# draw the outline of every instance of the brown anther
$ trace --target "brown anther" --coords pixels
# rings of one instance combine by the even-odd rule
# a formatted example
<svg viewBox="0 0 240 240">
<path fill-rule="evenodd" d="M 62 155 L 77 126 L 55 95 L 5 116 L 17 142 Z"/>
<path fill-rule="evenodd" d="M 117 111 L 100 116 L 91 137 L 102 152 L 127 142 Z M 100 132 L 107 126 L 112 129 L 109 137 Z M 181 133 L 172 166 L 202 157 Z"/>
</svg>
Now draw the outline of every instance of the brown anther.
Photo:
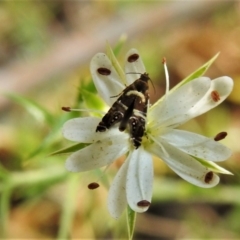
<svg viewBox="0 0 240 240">
<path fill-rule="evenodd" d="M 70 112 L 71 112 L 71 108 L 69 107 L 63 107 L 61 108 L 63 111 Z"/>
<path fill-rule="evenodd" d="M 139 55 L 135 53 L 135 54 L 130 55 L 127 60 L 129 62 L 134 62 L 138 60 L 139 59 Z"/>
<path fill-rule="evenodd" d="M 97 71 L 99 74 L 107 76 L 111 74 L 111 70 L 110 70 L 107 68 L 98 68 Z"/>
<path fill-rule="evenodd" d="M 211 92 L 211 97 L 214 102 L 218 102 L 220 100 L 220 96 L 218 91 L 215 90 Z"/>
<path fill-rule="evenodd" d="M 138 202 L 137 205 L 137 206 L 142 207 L 146 207 L 150 206 L 150 202 L 146 200 L 142 200 Z"/>
<path fill-rule="evenodd" d="M 93 182 L 89 184 L 88 187 L 90 190 L 93 190 L 99 187 L 101 185 L 97 184 L 99 183 Z"/>
<path fill-rule="evenodd" d="M 217 134 L 214 138 L 215 141 L 219 141 L 223 139 L 227 136 L 227 132 L 221 132 Z"/>
<path fill-rule="evenodd" d="M 214 176 L 212 171 L 211 171 L 206 174 L 204 179 L 205 183 L 210 183 L 212 181 L 213 177 Z"/>
<path fill-rule="evenodd" d="M 165 64 L 166 63 L 166 59 L 167 58 L 163 57 L 162 62 L 162 64 Z"/>
</svg>

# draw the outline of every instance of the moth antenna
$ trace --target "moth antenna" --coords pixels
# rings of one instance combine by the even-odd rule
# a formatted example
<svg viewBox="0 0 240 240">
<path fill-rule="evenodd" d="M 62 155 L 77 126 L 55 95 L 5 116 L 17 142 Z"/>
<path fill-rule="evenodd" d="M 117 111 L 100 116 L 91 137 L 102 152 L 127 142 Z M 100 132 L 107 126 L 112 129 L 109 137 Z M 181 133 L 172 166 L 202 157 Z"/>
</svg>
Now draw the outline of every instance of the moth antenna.
<svg viewBox="0 0 240 240">
<path fill-rule="evenodd" d="M 150 81 L 152 86 L 153 86 L 154 91 L 154 95 L 156 92 L 155 87 L 151 79 L 149 78 Z"/>
<path fill-rule="evenodd" d="M 111 98 L 114 98 L 119 96 L 123 93 L 122 92 L 117 95 L 109 97 Z"/>
<path fill-rule="evenodd" d="M 133 72 L 129 72 L 125 74 L 140 74 L 141 75 L 143 73 Z"/>
<path fill-rule="evenodd" d="M 81 112 L 93 112 L 103 114 L 105 114 L 105 112 L 99 110 L 91 109 L 75 109 L 68 107 L 63 107 L 61 108 L 63 111 L 70 112 L 76 111 Z"/>
</svg>

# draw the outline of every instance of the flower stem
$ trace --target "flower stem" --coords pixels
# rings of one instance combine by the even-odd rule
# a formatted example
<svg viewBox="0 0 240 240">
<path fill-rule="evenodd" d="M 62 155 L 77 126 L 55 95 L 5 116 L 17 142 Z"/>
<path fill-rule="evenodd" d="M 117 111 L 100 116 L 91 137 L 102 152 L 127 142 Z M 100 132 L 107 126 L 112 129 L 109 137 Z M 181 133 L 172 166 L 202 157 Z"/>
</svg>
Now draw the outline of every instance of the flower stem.
<svg viewBox="0 0 240 240">
<path fill-rule="evenodd" d="M 136 212 L 134 211 L 128 206 L 127 211 L 127 216 L 128 232 L 128 239 L 131 240 L 132 240 L 135 228 L 136 218 Z"/>
</svg>

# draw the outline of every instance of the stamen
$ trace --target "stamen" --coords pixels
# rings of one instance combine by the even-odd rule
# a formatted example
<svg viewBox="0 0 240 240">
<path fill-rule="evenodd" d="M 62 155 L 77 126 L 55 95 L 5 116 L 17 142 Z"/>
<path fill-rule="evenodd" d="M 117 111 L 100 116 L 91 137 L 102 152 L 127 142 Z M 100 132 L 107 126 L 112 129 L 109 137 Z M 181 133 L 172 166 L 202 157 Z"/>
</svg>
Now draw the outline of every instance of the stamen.
<svg viewBox="0 0 240 240">
<path fill-rule="evenodd" d="M 162 61 L 164 67 L 165 73 L 166 83 L 166 87 L 165 98 L 167 94 L 168 94 L 169 90 L 169 76 L 166 62 L 166 58 L 164 57 Z"/>
<path fill-rule="evenodd" d="M 96 182 L 91 182 L 93 183 L 88 184 L 88 189 L 92 190 L 96 189 L 100 187 L 100 184 L 98 183 L 103 176 L 104 175 L 111 164 L 107 165 L 103 171 L 102 173 L 101 171 L 101 174 L 98 178 Z"/>
<path fill-rule="evenodd" d="M 168 152 L 167 152 L 161 143 L 154 137 L 150 134 L 148 134 L 149 138 L 153 140 L 153 141 L 159 145 L 163 152 L 165 156 L 169 156 Z"/>
<path fill-rule="evenodd" d="M 70 112 L 71 112 L 71 108 L 69 107 L 63 107 L 61 108 L 63 111 Z"/>
<path fill-rule="evenodd" d="M 146 207 L 150 206 L 150 202 L 146 200 L 142 200 L 138 202 L 137 205 L 137 206 L 142 207 Z"/>
<path fill-rule="evenodd" d="M 220 95 L 218 91 L 215 90 L 211 92 L 211 97 L 214 102 L 218 102 L 220 99 Z"/>
<path fill-rule="evenodd" d="M 227 132 L 221 132 L 217 134 L 214 138 L 215 141 L 219 141 L 223 139 L 227 136 Z"/>
<path fill-rule="evenodd" d="M 104 112 L 99 110 L 93 109 L 75 109 L 68 107 L 64 107 L 60 108 L 64 111 L 69 112 L 75 111 L 84 112 L 93 112 L 103 114 L 103 115 L 107 113 Z"/>
<path fill-rule="evenodd" d="M 89 184 L 88 187 L 90 190 L 93 190 L 99 187 L 101 185 L 97 184 L 99 183 L 93 182 Z"/>
<path fill-rule="evenodd" d="M 211 171 L 206 174 L 204 180 L 206 184 L 207 182 L 207 184 L 211 182 L 213 178 L 213 176 L 214 176 L 212 171 Z"/>
</svg>

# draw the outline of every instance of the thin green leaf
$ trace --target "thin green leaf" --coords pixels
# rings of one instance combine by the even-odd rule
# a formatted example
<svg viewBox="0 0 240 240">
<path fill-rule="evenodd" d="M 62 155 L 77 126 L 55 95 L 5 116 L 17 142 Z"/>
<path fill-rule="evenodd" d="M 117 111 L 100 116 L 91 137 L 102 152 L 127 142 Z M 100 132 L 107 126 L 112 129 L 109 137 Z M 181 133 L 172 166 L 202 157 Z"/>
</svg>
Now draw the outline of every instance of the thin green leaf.
<svg viewBox="0 0 240 240">
<path fill-rule="evenodd" d="M 6 185 L 4 189 L 1 193 L 0 204 L 0 211 L 1 215 L 0 220 L 0 239 L 7 239 L 7 225 L 9 217 L 10 207 L 10 203 L 11 199 L 12 189 L 11 189 L 7 186 Z"/>
<path fill-rule="evenodd" d="M 85 104 L 87 108 L 92 109 L 103 109 L 105 105 L 103 101 L 99 96 L 100 95 L 96 94 L 90 92 L 86 90 L 83 90 L 82 88 L 81 93 L 82 99 L 83 99 Z M 99 114 L 98 112 L 97 116 L 101 116 L 103 115 L 99 115 Z"/>
<path fill-rule="evenodd" d="M 7 178 L 9 176 L 9 172 L 6 168 L 1 165 L 3 164 L 0 164 L 0 179 Z"/>
<path fill-rule="evenodd" d="M 79 180 L 80 176 L 71 174 L 68 180 L 68 187 L 67 191 L 65 195 L 66 197 L 63 202 L 63 209 L 61 217 L 59 230 L 57 239 L 61 240 L 64 239 L 69 239 L 70 235 L 72 222 L 73 222 L 76 211 L 76 201 L 78 193 L 79 185 Z"/>
<path fill-rule="evenodd" d="M 218 204 L 233 204 L 231 205 L 237 204 L 239 205 L 240 194 L 240 190 L 239 186 L 227 184 L 229 185 L 220 184 L 217 186 L 210 189 L 203 188 L 199 188 L 194 185 L 182 180 L 179 181 L 175 179 L 169 178 L 165 177 L 161 178 L 155 178 L 153 190 L 153 195 L 152 202 L 166 202 L 173 201 L 182 203 L 191 202 L 205 203 Z"/>
<path fill-rule="evenodd" d="M 113 49 L 114 55 L 117 56 L 118 56 L 123 47 L 126 42 L 127 38 L 127 36 L 128 35 L 125 34 L 121 35 L 121 36 L 115 47 Z"/>
<path fill-rule="evenodd" d="M 220 53 L 218 53 L 213 57 L 209 60 L 209 61 L 202 65 L 202 66 L 192 73 L 187 77 L 180 82 L 173 88 L 169 91 L 173 91 L 183 85 L 199 77 L 203 76 L 208 69 L 216 59 Z"/>
<path fill-rule="evenodd" d="M 70 117 L 66 114 L 64 114 L 60 117 L 57 119 L 59 120 L 54 123 L 56 124 L 52 126 L 52 130 L 51 131 L 42 141 L 40 145 L 26 156 L 26 159 L 28 159 L 32 158 L 43 151 L 51 146 L 59 140 L 59 132 L 62 127 L 62 126 L 69 118 Z M 72 114 L 71 112 L 70 114 Z"/>
<path fill-rule="evenodd" d="M 106 46 L 106 53 L 111 62 L 118 74 L 119 74 L 120 78 L 121 79 L 123 84 L 126 85 L 127 82 L 126 81 L 125 75 L 123 70 L 117 60 L 115 56 L 111 47 L 107 41 Z"/>
<path fill-rule="evenodd" d="M 60 181 L 64 179 L 69 174 L 66 170 L 63 165 L 59 163 L 60 164 L 55 164 L 50 166 L 50 167 L 32 170 L 26 171 L 20 171 L 12 173 L 8 180 L 9 187 L 14 188 L 22 186 L 26 187 L 29 186 L 35 186 L 39 184 L 48 183 L 56 181 Z"/>
<path fill-rule="evenodd" d="M 195 71 L 187 77 L 180 82 L 169 91 L 169 93 L 173 92 L 174 91 L 178 88 L 187 83 L 197 78 L 202 76 L 208 69 L 216 59 L 220 53 L 217 53 L 217 54 Z M 153 107 L 157 106 L 158 104 L 159 103 L 163 101 L 165 94 L 164 96 L 160 98 L 157 102 L 154 103 Z"/>
<path fill-rule="evenodd" d="M 223 174 L 234 175 L 231 172 L 221 167 L 213 162 L 207 161 L 206 160 L 194 157 L 197 161 L 198 161 L 204 166 L 205 166 L 214 172 L 220 173 Z"/>
<path fill-rule="evenodd" d="M 80 79 L 80 81 L 78 89 L 79 90 L 78 92 L 77 99 L 76 103 L 78 104 L 83 102 L 82 94 L 82 90 L 85 90 L 92 93 L 97 94 L 97 90 L 91 77 L 89 77 L 85 80 L 86 79 Z"/>
<path fill-rule="evenodd" d="M 89 144 L 82 143 L 78 143 L 73 145 L 72 146 L 61 149 L 54 152 L 49 155 L 50 156 L 58 155 L 61 154 L 65 154 L 74 152 L 79 150 L 87 146 Z"/>
<path fill-rule="evenodd" d="M 136 216 L 136 212 L 134 211 L 128 206 L 127 211 L 127 218 L 128 230 L 129 240 L 133 239 L 134 229 L 135 231 Z"/>
<path fill-rule="evenodd" d="M 44 108 L 37 103 L 32 100 L 25 97 L 14 94 L 7 94 L 7 96 L 12 100 L 19 104 L 27 110 L 37 121 L 42 122 L 42 123 L 47 122 L 51 125 L 54 121 L 54 119 L 52 115 Z"/>
</svg>

